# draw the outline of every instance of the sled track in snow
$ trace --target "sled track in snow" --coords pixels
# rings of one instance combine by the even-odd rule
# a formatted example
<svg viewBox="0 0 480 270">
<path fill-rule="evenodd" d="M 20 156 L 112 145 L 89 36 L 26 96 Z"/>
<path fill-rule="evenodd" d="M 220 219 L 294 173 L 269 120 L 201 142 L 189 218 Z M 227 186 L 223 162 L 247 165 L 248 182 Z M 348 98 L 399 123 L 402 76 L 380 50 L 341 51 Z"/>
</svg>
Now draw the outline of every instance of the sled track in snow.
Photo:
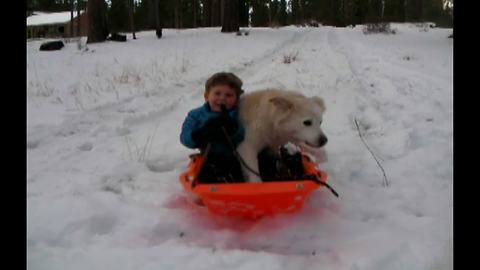
<svg viewBox="0 0 480 270">
<path fill-rule="evenodd" d="M 248 78 L 257 72 L 258 67 L 264 63 L 269 61 L 277 55 L 281 55 L 281 52 L 290 46 L 299 43 L 304 40 L 308 33 L 310 33 L 312 29 L 308 29 L 300 32 L 295 32 L 291 37 L 278 44 L 278 45 L 271 49 L 266 51 L 263 55 L 256 59 L 247 62 L 232 68 L 232 72 L 236 74 L 241 78 Z"/>
</svg>

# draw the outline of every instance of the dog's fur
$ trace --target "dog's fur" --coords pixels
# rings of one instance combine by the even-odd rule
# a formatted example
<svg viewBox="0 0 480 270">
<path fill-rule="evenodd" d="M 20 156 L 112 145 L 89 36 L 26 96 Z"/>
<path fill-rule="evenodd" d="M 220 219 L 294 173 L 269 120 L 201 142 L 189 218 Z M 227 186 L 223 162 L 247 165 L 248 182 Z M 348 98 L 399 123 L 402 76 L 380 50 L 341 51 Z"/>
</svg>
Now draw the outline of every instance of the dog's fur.
<svg viewBox="0 0 480 270">
<path fill-rule="evenodd" d="M 267 89 L 246 94 L 241 99 L 239 104 L 240 112 L 240 118 L 245 128 L 245 139 L 237 148 L 238 152 L 250 168 L 257 172 L 259 172 L 257 154 L 266 147 L 273 151 L 273 153 L 277 152 L 279 147 L 289 142 L 299 145 L 303 143 L 309 146 L 317 148 L 321 147 L 328 141 L 320 126 L 325 108 L 324 101 L 319 97 L 315 97 L 308 98 L 297 92 L 274 89 Z M 248 182 L 261 182 L 260 178 L 243 167 L 244 173 Z"/>
</svg>

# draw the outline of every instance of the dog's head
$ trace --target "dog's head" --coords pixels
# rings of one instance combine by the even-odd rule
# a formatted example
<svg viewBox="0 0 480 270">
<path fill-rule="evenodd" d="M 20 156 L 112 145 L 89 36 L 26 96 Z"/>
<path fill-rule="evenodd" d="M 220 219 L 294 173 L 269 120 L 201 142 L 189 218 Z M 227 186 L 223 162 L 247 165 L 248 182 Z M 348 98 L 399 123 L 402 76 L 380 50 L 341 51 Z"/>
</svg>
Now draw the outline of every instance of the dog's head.
<svg viewBox="0 0 480 270">
<path fill-rule="evenodd" d="M 297 96 L 293 97 L 287 96 L 278 96 L 270 99 L 270 101 L 275 106 L 276 114 L 274 124 L 276 133 L 280 134 L 282 143 L 290 141 L 297 144 L 304 143 L 312 147 L 321 147 L 325 145 L 328 140 L 321 127 L 323 119 L 323 114 L 326 108 L 323 99 L 319 97 L 315 97 L 307 98 L 303 96 Z"/>
</svg>

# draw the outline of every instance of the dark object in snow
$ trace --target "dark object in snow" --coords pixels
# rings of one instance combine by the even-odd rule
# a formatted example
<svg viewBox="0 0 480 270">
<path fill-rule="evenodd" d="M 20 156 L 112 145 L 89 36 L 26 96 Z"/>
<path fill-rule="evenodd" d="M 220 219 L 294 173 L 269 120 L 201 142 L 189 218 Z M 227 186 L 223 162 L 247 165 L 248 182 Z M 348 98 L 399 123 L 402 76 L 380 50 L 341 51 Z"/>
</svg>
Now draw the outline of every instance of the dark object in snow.
<svg viewBox="0 0 480 270">
<path fill-rule="evenodd" d="M 382 22 L 378 22 L 380 23 L 368 23 L 365 25 L 364 26 L 362 30 L 364 34 L 375 34 L 379 33 L 388 34 L 396 34 L 396 30 L 395 29 L 391 29 L 391 27 L 390 23 Z"/>
<path fill-rule="evenodd" d="M 126 39 L 126 35 L 124 35 L 116 33 L 112 33 L 110 37 L 108 39 L 113 41 L 126 42 L 127 38 Z"/>
<path fill-rule="evenodd" d="M 289 64 L 295 61 L 296 61 L 297 58 L 299 53 L 297 50 L 295 53 L 291 53 L 288 55 L 284 55 L 283 58 L 283 63 L 285 64 Z"/>
<path fill-rule="evenodd" d="M 307 22 L 307 25 L 311 27 L 319 27 L 319 23 L 318 22 L 314 20 L 309 20 L 311 21 Z"/>
<path fill-rule="evenodd" d="M 64 43 L 60 40 L 56 40 L 58 41 L 52 41 L 43 43 L 40 47 L 40 51 L 45 51 L 60 50 L 63 46 L 64 48 Z"/>
<path fill-rule="evenodd" d="M 447 37 L 449 38 L 454 38 L 454 34 L 452 32 L 452 34 Z"/>
<path fill-rule="evenodd" d="M 179 235 L 180 239 L 181 238 L 184 236 L 184 232 L 180 232 Z"/>
<path fill-rule="evenodd" d="M 157 38 L 161 38 L 162 36 L 162 28 L 158 28 L 160 29 L 156 29 L 156 34 Z"/>
<path fill-rule="evenodd" d="M 249 31 L 248 30 L 244 30 L 240 29 L 240 30 L 236 32 L 237 37 L 238 36 L 242 36 L 242 32 L 243 34 L 244 35 L 246 36 L 249 35 Z"/>
</svg>

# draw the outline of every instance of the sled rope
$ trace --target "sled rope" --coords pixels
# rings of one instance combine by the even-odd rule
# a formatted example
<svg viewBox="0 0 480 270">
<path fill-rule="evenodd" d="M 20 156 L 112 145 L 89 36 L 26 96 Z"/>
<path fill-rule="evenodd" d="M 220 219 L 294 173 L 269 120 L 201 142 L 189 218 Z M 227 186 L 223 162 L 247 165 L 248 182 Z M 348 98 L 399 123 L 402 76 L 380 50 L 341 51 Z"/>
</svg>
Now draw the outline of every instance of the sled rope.
<svg viewBox="0 0 480 270">
<path fill-rule="evenodd" d="M 323 185 L 327 188 L 337 197 L 339 197 L 339 195 L 330 185 L 325 182 L 320 180 L 316 175 L 311 175 L 311 178 L 312 179 L 316 182 L 322 185 Z M 306 176 L 310 176 L 310 175 L 308 175 Z"/>
<path fill-rule="evenodd" d="M 226 130 L 224 126 L 222 125 L 221 127 L 223 134 L 237 159 L 251 172 L 260 178 L 261 178 L 261 175 L 250 167 L 246 163 L 240 155 L 236 150 L 236 148 Z M 221 106 L 221 113 L 224 115 L 228 115 L 227 109 L 225 105 L 223 103 Z"/>
<path fill-rule="evenodd" d="M 221 128 L 225 137 L 227 140 L 234 154 L 237 158 L 248 170 L 256 175 L 261 178 L 260 174 L 247 165 L 246 163 L 237 151 L 227 132 L 224 126 L 221 127 Z"/>
<path fill-rule="evenodd" d="M 389 182 L 384 169 L 373 152 L 368 145 L 365 140 L 361 133 L 358 122 L 357 118 L 355 116 L 354 121 L 359 134 L 360 138 L 366 147 L 369 152 L 370 152 L 372 156 L 375 160 L 377 164 L 380 168 L 382 171 L 384 179 L 383 183 L 384 187 L 388 187 L 389 186 Z"/>
<path fill-rule="evenodd" d="M 338 198 L 339 196 L 337 192 L 328 184 L 327 183 L 320 180 L 318 180 L 319 183 L 323 185 L 331 191 L 334 195 L 335 196 Z"/>
</svg>

